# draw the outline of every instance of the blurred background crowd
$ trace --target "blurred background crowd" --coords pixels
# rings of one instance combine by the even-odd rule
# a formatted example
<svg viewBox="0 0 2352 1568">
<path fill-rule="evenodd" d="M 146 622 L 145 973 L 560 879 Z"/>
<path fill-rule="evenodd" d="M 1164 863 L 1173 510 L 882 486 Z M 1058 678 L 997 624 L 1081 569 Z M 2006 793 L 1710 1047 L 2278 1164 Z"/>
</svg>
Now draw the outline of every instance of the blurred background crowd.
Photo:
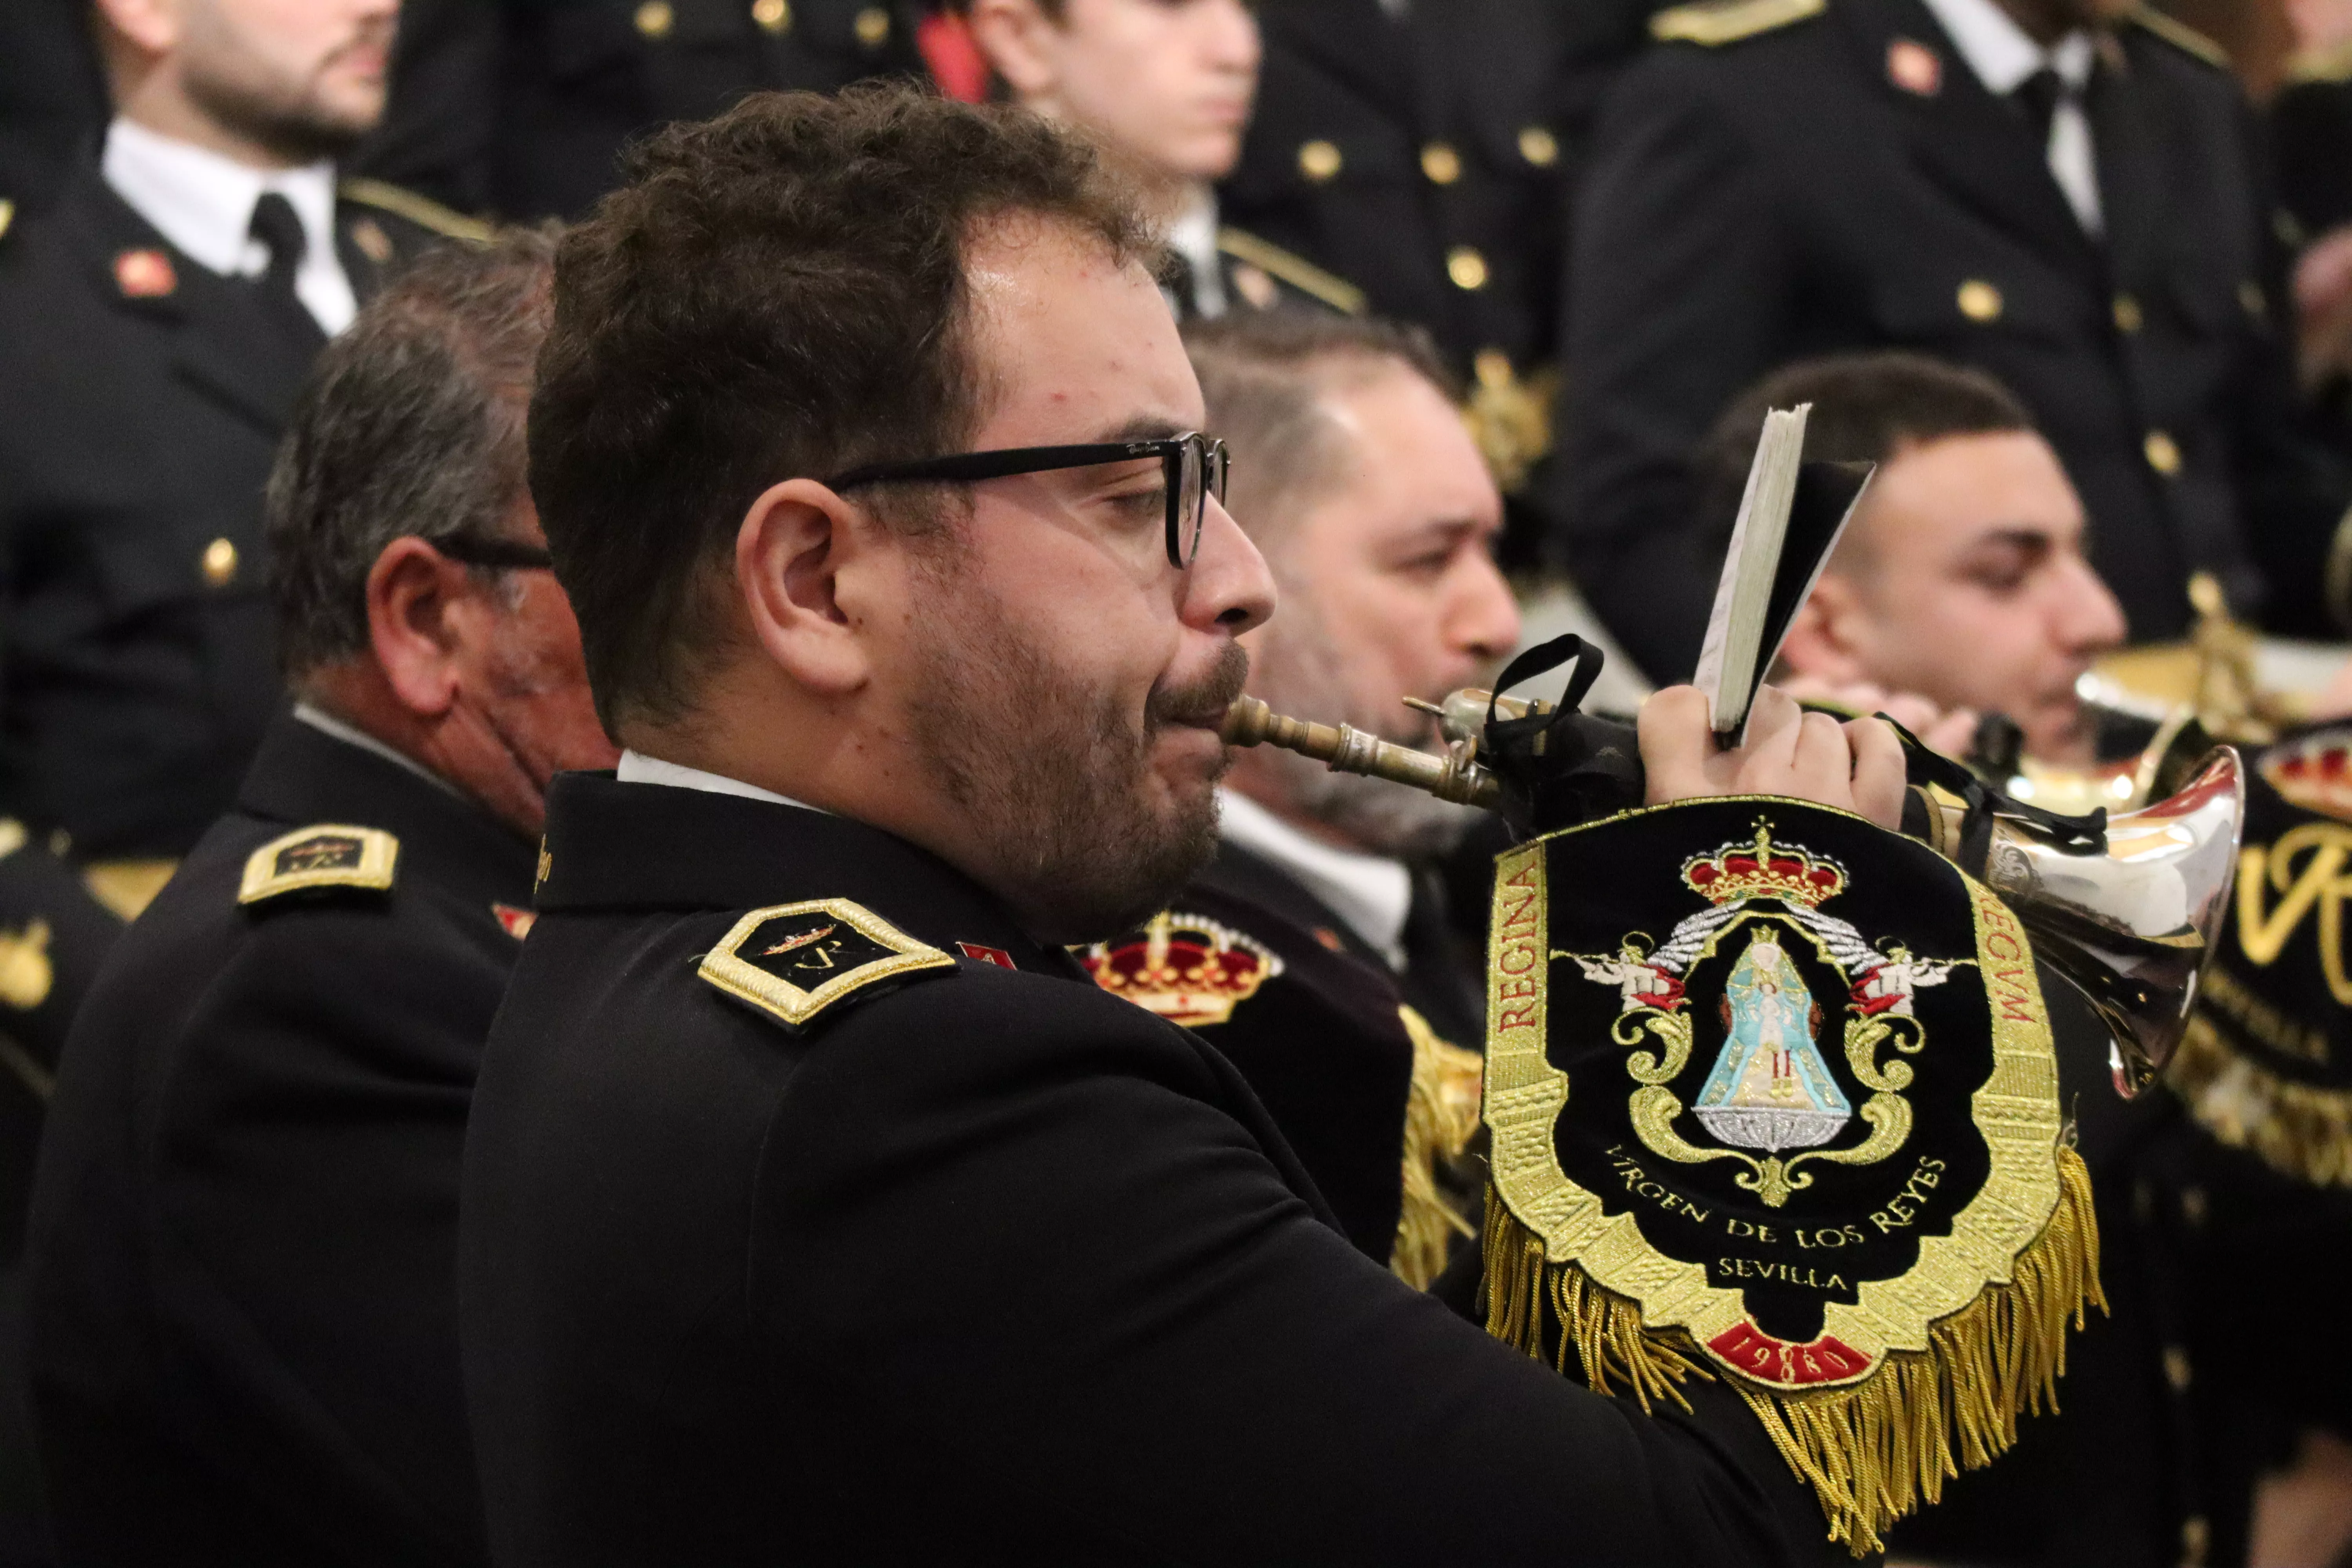
<svg viewBox="0 0 2352 1568">
<path fill-rule="evenodd" d="M 1426 334 L 1395 352 L 1454 396 L 1501 504 L 1464 535 L 1499 556 L 1519 615 L 1482 586 L 1433 664 L 1465 679 L 1536 637 L 1578 628 L 1616 650 L 1603 703 L 1688 677 L 1763 411 L 1811 402 L 1810 456 L 1877 462 L 1878 479 L 1783 652 L 1783 676 L 1865 708 L 1893 701 L 1940 746 L 2019 767 L 2129 766 L 2147 740 L 2134 700 L 2185 698 L 2225 654 L 2241 714 L 2269 701 L 2305 716 L 2352 709 L 2330 649 L 2352 626 L 2352 0 L 7 0 L 0 5 L 0 1269 L 14 1281 L 43 1104 L 72 1005 L 106 947 L 228 801 L 282 697 L 272 645 L 263 488 L 309 364 L 403 262 L 435 244 L 583 214 L 619 181 L 631 142 L 757 91 L 908 76 L 964 100 L 1009 99 L 1086 129 L 1151 193 L 1171 238 L 1163 288 L 1188 321 L 1276 313 L 1387 320 Z M 2315 1503 L 2212 1532 L 2177 1452 L 2171 1479 L 2102 1474 L 2085 1508 L 2036 1522 L 2053 1561 L 2327 1563 L 2352 1534 L 2352 1447 L 2330 1434 L 2340 1373 L 2281 1436 L 2267 1426 L 2231 1464 L 2286 1477 Z M 18 1561 L 42 1561 L 20 1413 L 0 1418 L 0 1504 Z M 1294 670 L 1316 715 L 1387 728 L 1382 691 L 1431 675 L 1410 667 L 1317 683 Z M 2161 1360 L 2166 1378 L 2129 1418 L 2234 1435 L 2183 1405 L 2192 1374 Z M 1285 446 L 1272 425 L 1253 433 L 1272 472 Z M 2195 643 L 2197 675 L 2148 649 Z M 22 1307 L 14 1283 L 0 1289 L 0 1340 Z M 1402 654 L 1366 635 L 1353 667 Z"/>
</svg>

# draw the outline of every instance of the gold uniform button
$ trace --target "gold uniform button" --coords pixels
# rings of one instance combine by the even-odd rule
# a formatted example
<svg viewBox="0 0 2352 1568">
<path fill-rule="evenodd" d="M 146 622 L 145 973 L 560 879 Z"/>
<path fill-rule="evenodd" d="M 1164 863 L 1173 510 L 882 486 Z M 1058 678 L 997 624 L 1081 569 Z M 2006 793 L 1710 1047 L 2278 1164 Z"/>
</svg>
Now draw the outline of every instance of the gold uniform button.
<svg viewBox="0 0 2352 1568">
<path fill-rule="evenodd" d="M 2175 439 L 2168 433 L 2160 429 L 2149 431 L 2144 438 L 2143 450 L 2146 460 L 2152 468 L 2160 474 L 2170 476 L 2177 474 L 2182 466 L 2182 456 Z"/>
<path fill-rule="evenodd" d="M 2191 1381 L 2191 1368 L 2188 1352 L 2179 1345 L 2168 1345 L 2163 1348 L 2162 1361 L 2167 1381 L 2176 1392 L 2186 1392 Z"/>
<path fill-rule="evenodd" d="M 1475 247 L 1459 245 L 1447 253 L 1446 268 L 1449 278 L 1457 287 L 1466 291 L 1475 291 L 1484 287 L 1489 278 L 1487 261 Z"/>
<path fill-rule="evenodd" d="M 2183 1522 L 2181 1529 L 2182 1568 L 2202 1568 L 2210 1547 L 2210 1525 L 2203 1516 L 2191 1516 Z"/>
<path fill-rule="evenodd" d="M 2242 308 L 2249 316 L 2259 321 L 2267 318 L 2267 296 L 2259 283 L 2250 279 L 2241 282 L 2238 288 L 2238 299 Z"/>
<path fill-rule="evenodd" d="M 234 582 L 239 566 L 239 553 L 233 542 L 224 536 L 214 540 L 206 546 L 201 557 L 200 567 L 205 582 L 215 588 L 226 587 Z"/>
<path fill-rule="evenodd" d="M 750 15 L 756 25 L 772 35 L 781 35 L 789 30 L 792 23 L 792 12 L 788 0 L 753 0 Z"/>
<path fill-rule="evenodd" d="M 1339 150 L 1332 142 L 1318 139 L 1303 142 L 1297 151 L 1297 163 L 1303 174 L 1311 181 L 1320 183 L 1329 180 L 1341 170 L 1343 160 Z"/>
<path fill-rule="evenodd" d="M 645 0 L 634 13 L 635 25 L 641 35 L 649 39 L 658 40 L 667 36 L 674 26 L 675 16 L 672 5 L 666 0 Z"/>
<path fill-rule="evenodd" d="M 1462 173 L 1462 162 L 1458 152 L 1451 145 L 1441 142 L 1428 143 L 1421 152 L 1420 163 L 1424 175 L 1434 184 L 1448 185 L 1458 180 Z"/>
<path fill-rule="evenodd" d="M 2117 331 L 2128 335 L 2137 333 L 2144 326 L 2144 313 L 2137 299 L 2128 293 L 2117 293 L 2112 302 L 2112 317 Z"/>
<path fill-rule="evenodd" d="M 1956 295 L 1957 305 L 1964 316 L 1979 322 L 1989 322 L 1999 319 L 2004 310 L 2004 300 L 1999 289 L 1990 282 L 1978 279 L 1971 279 L 1960 283 Z"/>
<path fill-rule="evenodd" d="M 1541 125 L 1531 125 L 1522 129 L 1517 135 L 1517 146 L 1524 159 L 1535 167 L 1550 167 L 1558 161 L 1559 146 L 1555 134 Z"/>
<path fill-rule="evenodd" d="M 854 22 L 854 30 L 860 44 L 868 48 L 879 47 L 888 37 L 891 27 L 891 18 L 887 10 L 880 6 L 869 6 L 858 11 Z"/>
<path fill-rule="evenodd" d="M 16 204 L 11 200 L 0 198 L 0 236 L 5 236 L 11 226 L 16 213 Z"/>
</svg>

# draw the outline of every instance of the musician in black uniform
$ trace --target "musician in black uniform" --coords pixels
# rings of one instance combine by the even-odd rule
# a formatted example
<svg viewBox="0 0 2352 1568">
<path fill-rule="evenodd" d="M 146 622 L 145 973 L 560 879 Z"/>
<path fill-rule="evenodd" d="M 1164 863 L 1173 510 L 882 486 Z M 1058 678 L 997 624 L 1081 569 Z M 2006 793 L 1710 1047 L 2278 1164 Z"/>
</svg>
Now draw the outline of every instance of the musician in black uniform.
<svg viewBox="0 0 2352 1568">
<path fill-rule="evenodd" d="M 1455 1163 L 1476 1121 L 1484 959 L 1457 942 L 1433 865 L 1482 814 L 1381 780 L 1338 773 L 1283 751 L 1241 751 L 1221 795 L 1219 851 L 1153 927 L 1089 950 L 1085 960 L 1100 984 L 1198 1028 L 1249 1080 L 1360 1247 L 1417 1285 L 1432 1281 L 1465 1224 Z M 1408 746 L 1442 749 L 1433 720 L 1403 705 L 1489 680 L 1519 636 L 1517 610 L 1490 553 L 1502 526 L 1501 499 L 1452 401 L 1452 379 L 1423 333 L 1381 322 L 1293 314 L 1234 316 L 1186 330 L 1210 425 L 1229 440 L 1237 476 L 1228 503 L 1280 586 L 1282 614 L 1244 640 L 1252 654 L 1251 692 L 1282 712 L 1342 723 Z M 1228 984 L 1203 995 L 1185 966 L 1142 963 L 1160 942 L 1202 931 L 1263 963 L 1227 962 Z"/>
<path fill-rule="evenodd" d="M 465 1371 L 494 1558 L 505 1563 L 977 1561 L 1836 1561 L 1813 1500 L 1721 1387 L 1698 1389 L 1699 1417 L 1642 1417 L 1496 1344 L 1351 1248 L 1285 1139 L 1213 1044 L 1100 992 L 1065 950 L 1145 919 L 1212 849 L 1219 721 L 1246 668 L 1236 641 L 1273 607 L 1264 563 L 1213 498 L 1220 459 L 1172 322 L 1143 265 L 1150 230 L 1082 145 L 1033 118 L 886 90 L 760 100 L 655 145 L 645 175 L 568 240 L 531 421 L 532 485 L 580 624 L 601 714 L 626 748 L 616 774 L 557 781 L 535 927 L 485 1053 L 467 1135 L 459 1266 Z M 1780 723 L 1763 747 L 1707 761 L 1702 700 L 1686 691 L 1653 704 L 1650 780 L 1662 795 L 1748 786 L 1897 810 L 1901 766 L 1881 727 Z"/>
<path fill-rule="evenodd" d="M 314 11 L 306 30 L 266 34 L 253 0 L 220 0 L 215 26 L 181 32 L 150 6 L 100 6 L 99 20 L 119 108 L 100 161 L 77 170 L 56 210 L 0 237 L 0 398 L 14 413 L 0 435 L 0 811 L 27 829 L 27 847 L 0 861 L 0 884 L 53 844 L 68 848 L 109 908 L 131 914 L 230 796 L 276 700 L 260 523 L 261 489 L 295 392 L 313 354 L 403 259 L 449 234 L 478 237 L 480 230 L 394 189 L 336 180 L 332 152 L 364 132 L 380 110 L 393 0 Z"/>
<path fill-rule="evenodd" d="M 1188 320 L 1286 308 L 1360 313 L 1366 307 L 1358 287 L 1248 231 L 1223 223 L 1213 182 L 1232 171 L 1251 111 L 1261 50 L 1255 14 L 1238 0 L 1192 0 L 1178 5 L 1153 0 L 962 0 L 959 6 L 983 60 L 1018 102 L 1049 118 L 1084 127 L 1123 160 L 1167 228 L 1171 255 L 1164 284 L 1179 314 Z"/>
<path fill-rule="evenodd" d="M 2246 104 L 2210 46 L 2158 15 L 2100 0 L 1718 0 L 1660 14 L 1652 28 L 1665 43 L 1626 71 L 1614 87 L 1577 201 L 1566 354 L 1577 370 L 1557 479 L 1558 546 L 1612 628 L 1654 678 L 1672 679 L 1692 668 L 1714 572 L 1695 534 L 1692 458 L 1710 421 L 1736 392 L 1783 361 L 1839 349 L 1907 346 L 1990 371 L 2024 401 L 2067 467 L 2092 518 L 2092 559 L 2123 603 L 2135 638 L 2174 637 L 2188 623 L 2187 576 L 2202 567 L 2280 630 L 2326 627 L 2326 566 L 2348 489 L 2343 474 L 2294 418 L 2280 272 Z"/>
<path fill-rule="evenodd" d="M 0 232 L 0 937 L 28 950 L 29 984 L 0 992 L 0 1056 L 29 1058 L 37 1072 L 0 1074 L 0 1279 L 16 1271 L 45 1083 L 75 1005 L 121 921 L 136 912 L 233 794 L 278 697 L 262 580 L 261 490 L 296 388 L 317 349 L 398 262 L 461 224 L 396 190 L 338 182 L 333 157 L 379 114 L 394 0 L 292 7 L 216 0 L 185 30 L 167 8 L 100 2 L 65 25 L 96 26 L 117 111 L 102 144 L 71 170 L 54 206 Z M 24 1447 L 0 1437 L 0 1460 Z"/>
<path fill-rule="evenodd" d="M 592 711 L 572 611 L 551 575 L 522 478 L 522 395 L 547 316 L 552 241 L 519 232 L 488 250 L 447 248 L 407 272 L 321 357 L 271 487 L 277 609 L 295 707 L 276 718 L 236 801 L 112 955 L 82 1012 L 59 1076 L 34 1215 L 32 1347 L 41 1444 L 60 1545 L 73 1563 L 404 1563 L 485 1560 L 459 1384 L 453 1271 L 461 1131 L 478 1051 L 525 932 L 549 774 L 612 759 Z"/>
<path fill-rule="evenodd" d="M 1613 65 L 1641 0 L 1590 0 L 1568 6 L 1517 0 L 1288 0 L 1261 8 L 1265 50 L 1258 110 L 1222 200 L 1233 221 L 1360 287 L 1371 312 L 1426 327 L 1470 392 L 1478 438 L 1507 489 L 1516 489 L 1550 445 L 1549 405 L 1557 378 L 1556 318 L 1570 168 L 1596 72 Z"/>
</svg>

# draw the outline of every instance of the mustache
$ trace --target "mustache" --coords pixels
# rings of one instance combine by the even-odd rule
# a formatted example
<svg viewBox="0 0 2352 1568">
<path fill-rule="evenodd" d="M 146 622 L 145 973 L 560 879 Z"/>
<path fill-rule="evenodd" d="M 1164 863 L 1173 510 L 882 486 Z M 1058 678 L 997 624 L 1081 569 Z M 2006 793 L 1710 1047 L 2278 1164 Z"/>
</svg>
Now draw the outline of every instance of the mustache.
<svg viewBox="0 0 2352 1568">
<path fill-rule="evenodd" d="M 1215 730 L 1222 722 L 1226 709 L 1243 694 L 1249 672 L 1249 657 L 1238 644 L 1227 642 L 1213 667 L 1199 679 L 1181 685 L 1165 685 L 1156 689 L 1148 700 L 1146 710 L 1147 729 L 1153 733 L 1174 724 Z"/>
</svg>

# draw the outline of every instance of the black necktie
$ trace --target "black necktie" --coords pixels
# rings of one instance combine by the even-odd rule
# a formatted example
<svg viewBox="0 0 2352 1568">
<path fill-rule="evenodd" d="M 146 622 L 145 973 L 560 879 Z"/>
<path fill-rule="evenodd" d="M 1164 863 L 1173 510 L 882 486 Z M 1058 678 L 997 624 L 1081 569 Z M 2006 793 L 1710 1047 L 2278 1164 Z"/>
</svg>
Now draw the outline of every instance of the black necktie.
<svg viewBox="0 0 2352 1568">
<path fill-rule="evenodd" d="M 275 191 L 264 193 L 254 205 L 249 232 L 268 250 L 268 267 L 253 285 L 268 316 L 291 343 L 313 353 L 325 342 L 325 333 L 295 291 L 295 279 L 308 240 L 302 224 L 286 196 Z"/>
<path fill-rule="evenodd" d="M 2069 88 L 2055 69 L 2045 67 L 2037 70 L 2013 89 L 2011 96 L 2023 110 L 2035 133 L 2037 146 L 2047 152 L 2056 107 L 2071 93 Z"/>
</svg>

